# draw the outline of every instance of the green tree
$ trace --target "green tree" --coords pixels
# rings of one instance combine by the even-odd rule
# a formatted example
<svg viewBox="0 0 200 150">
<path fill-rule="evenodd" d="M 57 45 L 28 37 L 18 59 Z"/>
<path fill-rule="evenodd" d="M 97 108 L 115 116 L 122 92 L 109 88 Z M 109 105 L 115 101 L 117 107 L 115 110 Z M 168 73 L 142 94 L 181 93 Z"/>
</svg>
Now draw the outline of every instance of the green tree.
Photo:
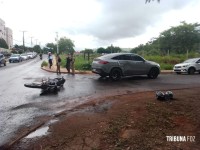
<svg viewBox="0 0 200 150">
<path fill-rule="evenodd" d="M 176 27 L 172 27 L 169 29 L 161 33 L 159 38 L 160 46 L 161 50 L 166 52 L 166 50 L 169 50 L 175 53 L 182 54 L 188 52 L 186 51 L 190 51 L 194 50 L 194 46 L 199 43 L 200 43 L 200 24 L 196 23 L 192 24 L 188 24 L 185 22 L 181 22 L 181 25 L 180 25 Z"/>
<path fill-rule="evenodd" d="M 53 43 L 47 43 L 45 47 L 43 49 L 44 52 L 46 53 L 50 52 L 55 53 L 57 52 L 57 46 Z"/>
<path fill-rule="evenodd" d="M 18 45 L 16 43 L 12 49 L 12 53 L 19 53 L 20 54 L 24 52 L 24 48 L 23 45 Z"/>
<path fill-rule="evenodd" d="M 42 49 L 41 49 L 40 45 L 35 45 L 33 48 L 34 51 L 38 53 L 42 53 Z"/>
<path fill-rule="evenodd" d="M 91 54 L 95 52 L 91 49 L 85 49 L 84 52 L 86 53 L 90 53 Z"/>
<path fill-rule="evenodd" d="M 102 47 L 101 47 L 97 49 L 97 53 L 102 54 L 102 53 L 106 53 L 106 49 Z"/>
<path fill-rule="evenodd" d="M 83 51 L 84 55 L 84 59 L 86 59 L 86 54 L 88 58 L 88 62 L 90 59 L 90 54 L 93 54 L 95 52 L 91 49 L 86 49 Z"/>
<path fill-rule="evenodd" d="M 162 32 L 161 33 L 158 38 L 153 38 L 148 42 L 144 45 L 140 45 L 137 47 L 132 49 L 131 52 L 140 54 L 144 55 L 159 54 L 164 55 L 173 53 L 176 54 L 184 54 L 190 51 L 191 53 L 191 51 L 196 52 L 194 51 L 199 51 L 200 39 L 200 24 L 196 23 L 192 24 L 188 24 L 185 22 L 181 22 L 180 26 L 172 27 L 171 28 Z"/>
<path fill-rule="evenodd" d="M 64 37 L 60 38 L 60 40 L 58 42 L 59 48 L 59 52 L 62 53 L 69 53 L 73 54 L 75 52 L 74 48 L 75 46 L 72 40 L 65 37 Z"/>
<path fill-rule="evenodd" d="M 6 42 L 3 38 L 0 38 L 0 47 L 3 48 L 8 49 L 8 46 Z"/>
<path fill-rule="evenodd" d="M 122 51 L 120 47 L 114 47 L 112 44 L 110 47 L 109 45 L 106 49 L 106 53 L 114 53 L 121 52 Z"/>
</svg>

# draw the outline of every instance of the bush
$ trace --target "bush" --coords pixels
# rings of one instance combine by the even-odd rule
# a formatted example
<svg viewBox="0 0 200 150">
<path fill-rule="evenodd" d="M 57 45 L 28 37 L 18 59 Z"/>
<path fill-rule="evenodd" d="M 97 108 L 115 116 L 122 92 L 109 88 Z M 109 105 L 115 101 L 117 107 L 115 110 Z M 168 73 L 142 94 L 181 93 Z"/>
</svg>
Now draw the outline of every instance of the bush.
<svg viewBox="0 0 200 150">
<path fill-rule="evenodd" d="M 81 65 L 81 70 L 91 70 L 91 63 L 85 63 Z"/>
<path fill-rule="evenodd" d="M 43 61 L 41 65 L 41 67 L 43 67 L 46 66 L 44 67 L 48 66 L 48 63 L 46 61 Z"/>
<path fill-rule="evenodd" d="M 173 66 L 175 65 L 171 64 L 168 64 L 162 63 L 160 64 L 161 70 L 173 70 Z"/>
</svg>

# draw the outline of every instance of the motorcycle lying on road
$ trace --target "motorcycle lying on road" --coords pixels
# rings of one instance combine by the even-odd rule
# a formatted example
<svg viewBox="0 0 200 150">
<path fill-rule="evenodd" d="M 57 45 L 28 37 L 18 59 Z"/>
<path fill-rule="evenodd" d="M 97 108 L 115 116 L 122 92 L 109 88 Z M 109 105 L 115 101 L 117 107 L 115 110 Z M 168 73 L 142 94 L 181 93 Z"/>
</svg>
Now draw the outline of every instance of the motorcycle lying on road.
<svg viewBox="0 0 200 150">
<path fill-rule="evenodd" d="M 65 79 L 63 77 L 61 78 L 48 79 L 46 80 L 42 79 L 41 83 L 37 83 L 33 82 L 34 83 L 28 83 L 24 84 L 25 87 L 32 88 L 37 88 L 41 89 L 41 94 L 39 95 L 49 94 L 47 93 L 52 93 L 57 94 L 60 89 L 63 88 L 64 82 L 65 84 Z"/>
</svg>

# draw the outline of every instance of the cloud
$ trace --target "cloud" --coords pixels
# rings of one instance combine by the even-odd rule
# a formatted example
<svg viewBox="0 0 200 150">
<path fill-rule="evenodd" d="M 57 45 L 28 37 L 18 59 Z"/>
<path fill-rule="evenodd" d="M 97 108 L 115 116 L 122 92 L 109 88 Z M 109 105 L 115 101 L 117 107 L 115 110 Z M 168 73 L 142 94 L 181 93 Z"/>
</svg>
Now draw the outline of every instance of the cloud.
<svg viewBox="0 0 200 150">
<path fill-rule="evenodd" d="M 167 0 L 167 2 L 163 0 L 159 3 L 154 1 L 145 5 L 145 0 L 97 0 L 101 6 L 101 12 L 97 15 L 95 19 L 88 23 L 77 27 L 79 28 L 74 28 L 75 32 L 73 33 L 82 33 L 86 34 L 91 35 L 101 40 L 117 40 L 123 38 L 135 37 L 142 34 L 146 31 L 147 27 L 155 25 L 161 18 L 163 14 L 171 10 L 179 9 L 187 5 L 189 1 L 176 0 L 176 2 L 173 0 Z"/>
<path fill-rule="evenodd" d="M 34 37 L 33 41 L 41 41 L 43 45 L 49 42 L 55 42 L 55 32 L 58 32 L 60 37 L 66 36 L 74 41 L 77 47 L 94 47 L 110 45 L 112 43 L 124 47 L 133 47 L 138 44 L 144 43 L 142 34 L 143 36 L 145 33 L 145 41 L 150 38 L 156 35 L 154 34 L 162 31 L 164 26 L 167 27 L 174 24 L 177 19 L 178 22 L 183 21 L 181 16 L 188 16 L 187 18 L 196 18 L 198 23 L 199 8 L 193 16 L 188 12 L 186 15 L 184 11 L 181 11 L 185 14 L 178 14 L 178 10 L 185 10 L 186 6 L 190 10 L 196 6 L 199 2 L 199 0 L 161 0 L 160 4 L 155 0 L 150 3 L 145 4 L 145 0 L 70 0 L 1 0 L 0 9 L 1 18 L 6 22 L 6 26 L 10 27 L 13 31 L 14 43 L 19 40 L 18 44 L 22 43 L 22 30 L 28 31 L 25 34 L 26 41 L 30 44 L 30 37 Z M 151 34 L 151 37 L 147 37 L 147 34 Z"/>
</svg>

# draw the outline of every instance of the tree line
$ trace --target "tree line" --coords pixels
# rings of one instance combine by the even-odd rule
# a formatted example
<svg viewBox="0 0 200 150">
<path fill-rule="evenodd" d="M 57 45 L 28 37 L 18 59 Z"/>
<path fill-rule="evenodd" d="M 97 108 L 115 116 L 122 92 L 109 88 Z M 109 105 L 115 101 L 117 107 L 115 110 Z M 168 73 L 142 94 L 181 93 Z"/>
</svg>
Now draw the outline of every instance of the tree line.
<svg viewBox="0 0 200 150">
<path fill-rule="evenodd" d="M 142 44 L 132 49 L 131 52 L 146 55 L 166 55 L 170 53 L 171 54 L 185 54 L 189 52 L 200 52 L 200 24 L 198 23 L 189 23 L 189 24 L 184 21 L 178 26 L 174 27 L 173 27 L 160 33 L 161 34 L 157 37 L 152 38 L 150 41 L 145 44 Z"/>
<path fill-rule="evenodd" d="M 3 38 L 0 38 L 0 48 L 3 48 L 8 49 L 8 46 L 6 42 Z"/>
</svg>

